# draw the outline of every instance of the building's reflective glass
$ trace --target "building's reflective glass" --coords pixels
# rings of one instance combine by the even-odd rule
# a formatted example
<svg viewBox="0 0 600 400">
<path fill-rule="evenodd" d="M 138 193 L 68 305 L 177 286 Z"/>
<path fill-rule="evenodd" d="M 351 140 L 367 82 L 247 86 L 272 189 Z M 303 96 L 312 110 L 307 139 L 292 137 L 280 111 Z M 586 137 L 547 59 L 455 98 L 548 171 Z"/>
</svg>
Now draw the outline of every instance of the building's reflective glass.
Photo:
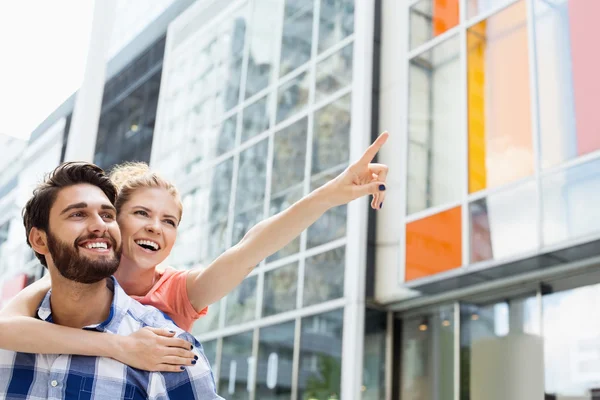
<svg viewBox="0 0 600 400">
<path fill-rule="evenodd" d="M 272 197 L 276 197 L 283 191 L 302 183 L 304 179 L 305 173 L 308 121 L 306 117 L 275 133 L 274 138 L 273 170 L 271 184 L 271 189 Z"/>
<path fill-rule="evenodd" d="M 493 259 L 497 260 L 533 251 L 539 246 L 538 234 L 536 184 L 532 182 L 507 191 L 503 191 L 492 194 L 488 197 L 474 202 L 469 205 L 470 219 L 470 225 L 471 263 Z"/>
<path fill-rule="evenodd" d="M 313 175 L 348 163 L 349 158 L 350 138 L 351 116 L 351 96 L 347 95 L 316 111 L 314 115 L 313 153 L 312 156 L 312 173 Z"/>
<path fill-rule="evenodd" d="M 353 44 L 349 44 L 336 53 L 317 64 L 316 71 L 316 100 L 317 102 L 323 99 L 339 90 L 349 86 L 352 82 Z"/>
<path fill-rule="evenodd" d="M 307 233 L 307 248 L 318 246 L 343 237 L 346 235 L 347 215 L 347 205 L 342 205 L 330 209 L 323 214 L 317 221 L 308 228 Z M 344 168 L 340 168 L 329 173 L 312 179 L 311 186 L 311 190 L 315 190 L 334 178 L 342 172 Z"/>
<path fill-rule="evenodd" d="M 280 86 L 278 90 L 277 117 L 277 121 L 278 123 L 297 113 L 301 112 L 306 108 L 309 99 L 310 81 L 310 75 L 308 72 L 304 72 Z"/>
<path fill-rule="evenodd" d="M 278 314 L 282 312 L 294 310 L 296 308 L 298 269 L 298 262 L 292 263 L 264 273 L 264 288 L 262 317 Z"/>
<path fill-rule="evenodd" d="M 467 0 L 467 17 L 470 18 L 474 17 L 478 15 L 487 13 L 500 8 L 510 2 L 512 0 Z M 459 1 L 455 0 L 453 1 Z"/>
<path fill-rule="evenodd" d="M 202 346 L 205 354 L 210 364 L 212 369 L 214 370 L 216 363 L 217 344 L 217 340 L 209 340 L 211 341 L 206 341 L 202 342 Z"/>
<path fill-rule="evenodd" d="M 301 322 L 300 359 L 298 383 L 298 399 L 307 400 L 319 399 L 318 400 L 340 399 L 341 377 L 343 318 L 343 310 L 338 310 L 305 318 Z"/>
<path fill-rule="evenodd" d="M 318 47 L 319 53 L 329 48 L 353 33 L 354 33 L 354 0 L 321 0 L 320 5 L 319 38 L 319 43 Z"/>
<path fill-rule="evenodd" d="M 233 149 L 235 145 L 236 136 L 237 120 L 237 114 L 234 115 L 225 120 L 220 123 L 219 135 L 217 143 L 217 147 L 216 156 L 223 154 Z"/>
<path fill-rule="evenodd" d="M 553 174 L 543 178 L 542 183 L 543 213 L 543 231 L 544 245 L 552 245 L 564 241 L 583 237 L 600 232 L 600 208 L 595 204 L 600 195 L 600 160 L 594 160 Z"/>
<path fill-rule="evenodd" d="M 198 335 L 211 332 L 219 328 L 219 321 L 221 309 L 221 301 L 217 301 L 209 306 L 208 313 L 204 316 L 197 320 L 192 327 L 191 333 L 194 335 Z"/>
<path fill-rule="evenodd" d="M 253 336 L 253 332 L 247 332 L 233 336 L 223 338 L 222 354 L 220 366 L 220 375 L 218 393 L 223 398 L 235 400 L 249 400 L 251 388 L 249 382 L 251 385 L 253 379 L 254 361 L 252 356 Z"/>
<path fill-rule="evenodd" d="M 249 209 L 263 204 L 266 186 L 266 169 L 268 150 L 268 140 L 263 140 L 257 144 L 243 151 L 240 155 L 235 208 L 237 213 L 246 211 Z"/>
<path fill-rule="evenodd" d="M 288 208 L 303 197 L 304 189 L 302 184 L 300 184 L 282 192 L 275 197 L 271 197 L 270 215 L 274 215 Z M 268 263 L 278 259 L 298 253 L 300 249 L 300 236 L 294 239 L 282 249 L 267 258 Z"/>
<path fill-rule="evenodd" d="M 303 298 L 303 306 L 308 306 L 343 297 L 344 293 L 344 285 L 345 247 L 341 247 L 308 258 L 306 259 Z"/>
<path fill-rule="evenodd" d="M 313 23 L 313 2 L 302 0 L 285 0 L 285 7 L 281 48 L 280 75 L 283 76 L 309 61 L 311 55 Z"/>
<path fill-rule="evenodd" d="M 255 318 L 256 310 L 256 305 L 257 295 L 256 291 L 257 281 L 257 276 L 252 276 L 247 278 L 231 292 L 227 295 L 226 302 L 226 316 L 225 321 L 227 326 L 250 321 Z"/>
<path fill-rule="evenodd" d="M 291 399 L 292 373 L 293 371 L 293 353 L 295 334 L 295 321 L 259 329 L 259 344 L 257 366 L 256 399 L 267 400 L 286 400 Z"/>
<path fill-rule="evenodd" d="M 263 132 L 268 129 L 270 119 L 268 111 L 269 109 L 269 96 L 265 96 L 254 103 L 246 107 L 243 112 L 242 142 Z"/>
<path fill-rule="evenodd" d="M 459 20 L 459 0 L 421 0 L 410 7 L 409 15 L 410 33 L 410 48 L 413 49 L 444 33 L 458 24 Z"/>
<path fill-rule="evenodd" d="M 411 214 L 432 207 L 459 200 L 464 192 L 464 133 L 461 128 L 464 121 L 463 108 L 460 99 L 460 43 L 458 35 L 411 59 L 409 70 L 409 100 L 407 182 L 407 213 Z"/>
</svg>

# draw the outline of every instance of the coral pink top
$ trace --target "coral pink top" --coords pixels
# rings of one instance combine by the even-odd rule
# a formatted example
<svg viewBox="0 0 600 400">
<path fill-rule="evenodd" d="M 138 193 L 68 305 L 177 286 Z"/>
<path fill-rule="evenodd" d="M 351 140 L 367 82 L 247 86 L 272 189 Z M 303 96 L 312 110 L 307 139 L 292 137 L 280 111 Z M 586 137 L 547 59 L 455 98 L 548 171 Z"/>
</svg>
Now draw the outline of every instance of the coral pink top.
<svg viewBox="0 0 600 400">
<path fill-rule="evenodd" d="M 208 311 L 208 306 L 199 312 L 194 309 L 188 296 L 187 287 L 187 277 L 188 271 L 180 271 L 169 267 L 163 271 L 157 271 L 159 278 L 156 283 L 145 296 L 129 296 L 143 304 L 153 306 L 157 308 L 166 314 L 183 330 L 190 331 L 193 324 L 200 317 L 206 315 Z"/>
</svg>

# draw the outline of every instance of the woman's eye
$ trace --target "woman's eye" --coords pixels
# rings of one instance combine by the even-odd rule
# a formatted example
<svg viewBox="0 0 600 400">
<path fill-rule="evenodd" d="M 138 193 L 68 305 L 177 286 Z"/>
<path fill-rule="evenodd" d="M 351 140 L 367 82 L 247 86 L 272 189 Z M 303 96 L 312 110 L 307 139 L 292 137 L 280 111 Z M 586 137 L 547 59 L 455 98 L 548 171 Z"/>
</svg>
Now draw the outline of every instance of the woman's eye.
<svg viewBox="0 0 600 400">
<path fill-rule="evenodd" d="M 176 223 L 172 220 L 166 220 L 166 222 L 174 227 L 176 227 Z"/>
<path fill-rule="evenodd" d="M 148 213 L 145 211 L 141 210 L 137 210 L 136 212 L 135 210 L 135 214 L 141 215 L 144 216 L 148 216 Z"/>
</svg>

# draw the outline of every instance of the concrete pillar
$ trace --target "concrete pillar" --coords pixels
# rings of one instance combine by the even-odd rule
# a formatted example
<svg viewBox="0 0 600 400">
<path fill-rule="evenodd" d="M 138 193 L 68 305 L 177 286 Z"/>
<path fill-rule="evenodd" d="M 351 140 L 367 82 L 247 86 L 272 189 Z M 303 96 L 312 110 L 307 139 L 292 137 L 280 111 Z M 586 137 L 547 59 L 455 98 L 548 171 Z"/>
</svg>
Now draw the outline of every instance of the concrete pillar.
<svg viewBox="0 0 600 400">
<path fill-rule="evenodd" d="M 65 157 L 65 161 L 72 161 L 77 160 L 93 162 L 98 126 L 104 86 L 108 50 L 110 45 L 115 12 L 116 0 L 95 0 L 90 41 L 82 85 L 77 94 Z"/>
</svg>

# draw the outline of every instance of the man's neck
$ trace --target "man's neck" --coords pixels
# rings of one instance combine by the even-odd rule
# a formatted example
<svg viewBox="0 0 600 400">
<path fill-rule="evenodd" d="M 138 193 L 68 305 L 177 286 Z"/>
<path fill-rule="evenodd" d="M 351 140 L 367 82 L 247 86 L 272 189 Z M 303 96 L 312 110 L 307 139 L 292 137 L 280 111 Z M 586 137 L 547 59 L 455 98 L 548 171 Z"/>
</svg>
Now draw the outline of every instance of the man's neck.
<svg viewBox="0 0 600 400">
<path fill-rule="evenodd" d="M 100 281 L 92 284 L 84 284 L 71 281 L 63 277 L 57 271 L 51 272 L 52 284 L 52 290 L 50 301 L 53 322 L 59 325 L 77 328 L 80 328 L 101 323 L 108 319 L 113 299 L 114 293 L 108 288 L 106 278 Z"/>
<path fill-rule="evenodd" d="M 156 276 L 156 268 L 141 268 L 135 263 L 122 255 L 119 267 L 115 274 L 115 277 L 121 287 L 128 295 L 137 296 L 145 296 L 154 285 Z"/>
</svg>

